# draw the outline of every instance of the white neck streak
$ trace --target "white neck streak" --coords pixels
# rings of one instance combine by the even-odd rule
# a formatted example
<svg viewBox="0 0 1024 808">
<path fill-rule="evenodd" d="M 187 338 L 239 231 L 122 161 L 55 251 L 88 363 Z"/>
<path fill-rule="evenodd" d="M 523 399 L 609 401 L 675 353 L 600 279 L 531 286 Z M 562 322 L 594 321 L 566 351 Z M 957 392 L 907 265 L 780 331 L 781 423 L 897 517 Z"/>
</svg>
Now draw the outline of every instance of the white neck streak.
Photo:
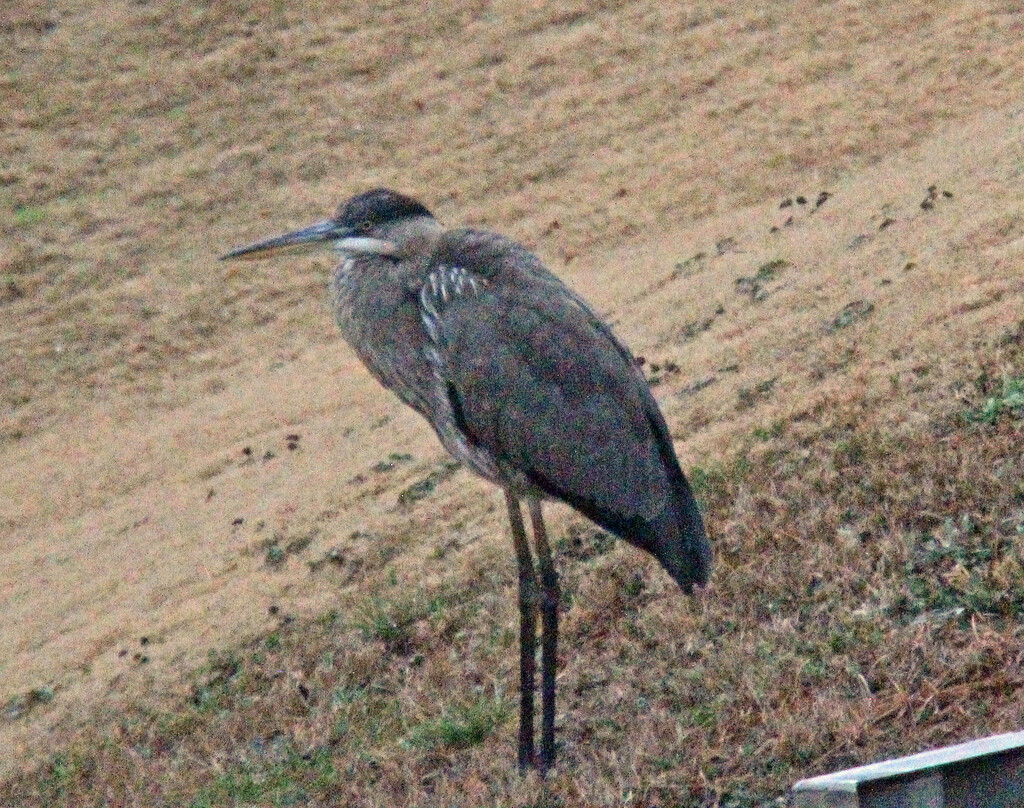
<svg viewBox="0 0 1024 808">
<path fill-rule="evenodd" d="M 349 256 L 365 254 L 395 257 L 399 255 L 398 247 L 393 242 L 371 237 L 360 237 L 354 236 L 340 239 L 334 242 L 333 247 L 334 251 L 344 256 Z"/>
</svg>

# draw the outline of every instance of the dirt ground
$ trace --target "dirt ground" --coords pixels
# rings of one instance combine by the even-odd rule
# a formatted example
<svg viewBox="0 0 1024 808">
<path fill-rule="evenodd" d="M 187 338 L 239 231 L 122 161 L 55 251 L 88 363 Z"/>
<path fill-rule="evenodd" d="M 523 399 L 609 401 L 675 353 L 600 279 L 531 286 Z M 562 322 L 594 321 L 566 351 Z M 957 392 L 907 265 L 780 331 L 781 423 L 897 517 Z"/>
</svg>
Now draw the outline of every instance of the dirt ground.
<svg viewBox="0 0 1024 808">
<path fill-rule="evenodd" d="M 1024 312 L 1024 76 L 1019 57 L 1024 14 L 1011 2 L 795 3 L 498 3 L 240 4 L 37 2 L 1 11 L 0 298 L 0 707 L 0 774 L 10 776 L 51 754 L 53 741 L 118 704 L 175 704 L 208 654 L 272 630 L 280 613 L 308 619 L 332 608 L 344 588 L 358 593 L 361 580 L 319 573 L 317 560 L 372 556 L 378 535 L 407 538 L 392 561 L 400 577 L 429 582 L 469 565 L 511 558 L 500 493 L 461 470 L 442 474 L 444 453 L 423 422 L 377 386 L 337 337 L 323 290 L 329 258 L 289 259 L 237 266 L 215 260 L 233 246 L 321 218 L 346 196 L 382 183 L 418 196 L 446 222 L 496 228 L 525 242 L 611 321 L 634 352 L 667 369 L 656 388 L 685 470 L 726 461 L 753 429 L 870 398 L 889 429 L 912 429 L 932 404 L 916 391 L 951 390 L 992 341 L 1017 326 Z M 410 508 L 398 496 L 433 472 L 437 491 Z M 565 530 L 570 513 L 554 508 L 552 530 Z M 713 540 L 726 542 L 730 525 L 711 523 Z M 268 563 L 272 547 L 283 548 L 284 563 Z"/>
</svg>

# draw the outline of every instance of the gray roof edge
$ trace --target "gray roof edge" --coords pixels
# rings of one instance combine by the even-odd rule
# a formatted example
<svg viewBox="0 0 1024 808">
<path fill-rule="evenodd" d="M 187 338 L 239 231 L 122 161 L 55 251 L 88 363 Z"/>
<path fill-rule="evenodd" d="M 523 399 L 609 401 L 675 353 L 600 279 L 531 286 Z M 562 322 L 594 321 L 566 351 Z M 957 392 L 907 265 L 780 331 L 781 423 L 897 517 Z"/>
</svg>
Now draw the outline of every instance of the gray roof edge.
<svg viewBox="0 0 1024 808">
<path fill-rule="evenodd" d="M 815 791 L 828 790 L 855 793 L 860 783 L 941 768 L 971 759 L 997 754 L 1010 750 L 1024 747 L 1024 731 L 991 736 L 951 746 L 926 751 L 912 755 L 801 780 L 792 787 L 794 791 Z"/>
</svg>

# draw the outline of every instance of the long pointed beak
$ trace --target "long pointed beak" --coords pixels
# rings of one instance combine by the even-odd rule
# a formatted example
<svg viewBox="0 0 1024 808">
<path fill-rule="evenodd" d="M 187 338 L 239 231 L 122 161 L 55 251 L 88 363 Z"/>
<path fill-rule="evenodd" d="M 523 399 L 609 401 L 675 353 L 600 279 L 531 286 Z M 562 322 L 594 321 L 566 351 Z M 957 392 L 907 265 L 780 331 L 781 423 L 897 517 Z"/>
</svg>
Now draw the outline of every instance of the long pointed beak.
<svg viewBox="0 0 1024 808">
<path fill-rule="evenodd" d="M 234 250 L 220 257 L 220 260 L 237 259 L 256 259 L 284 253 L 301 253 L 324 247 L 330 247 L 336 242 L 352 235 L 351 229 L 341 225 L 330 218 L 316 223 L 308 227 L 282 235 L 262 240 Z"/>
</svg>

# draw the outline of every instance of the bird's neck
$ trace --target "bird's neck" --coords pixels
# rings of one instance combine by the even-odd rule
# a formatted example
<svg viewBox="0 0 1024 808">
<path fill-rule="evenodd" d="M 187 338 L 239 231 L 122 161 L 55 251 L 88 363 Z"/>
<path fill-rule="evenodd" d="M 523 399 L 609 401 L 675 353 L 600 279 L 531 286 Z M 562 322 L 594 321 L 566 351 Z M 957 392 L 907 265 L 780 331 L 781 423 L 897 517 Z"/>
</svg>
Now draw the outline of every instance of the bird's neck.
<svg viewBox="0 0 1024 808">
<path fill-rule="evenodd" d="M 443 232 L 441 225 L 432 217 L 416 217 L 405 221 L 395 226 L 389 234 L 389 238 L 396 246 L 396 257 L 403 261 L 428 256 L 432 253 L 437 242 Z"/>
</svg>

